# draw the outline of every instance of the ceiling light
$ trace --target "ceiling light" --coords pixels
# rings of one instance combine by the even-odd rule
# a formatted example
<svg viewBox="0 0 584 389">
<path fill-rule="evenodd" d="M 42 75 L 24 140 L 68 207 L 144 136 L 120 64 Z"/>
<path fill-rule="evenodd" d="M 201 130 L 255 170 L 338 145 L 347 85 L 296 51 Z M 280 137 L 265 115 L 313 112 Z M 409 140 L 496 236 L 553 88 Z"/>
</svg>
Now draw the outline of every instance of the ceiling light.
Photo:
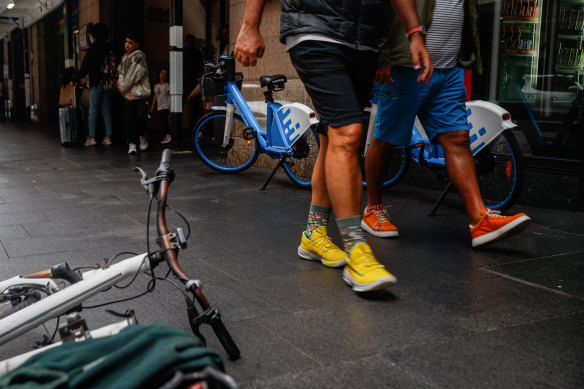
<svg viewBox="0 0 584 389">
<path fill-rule="evenodd" d="M 10 9 L 14 8 L 15 4 L 13 0 L 9 2 L 6 7 L 9 9 Z"/>
</svg>

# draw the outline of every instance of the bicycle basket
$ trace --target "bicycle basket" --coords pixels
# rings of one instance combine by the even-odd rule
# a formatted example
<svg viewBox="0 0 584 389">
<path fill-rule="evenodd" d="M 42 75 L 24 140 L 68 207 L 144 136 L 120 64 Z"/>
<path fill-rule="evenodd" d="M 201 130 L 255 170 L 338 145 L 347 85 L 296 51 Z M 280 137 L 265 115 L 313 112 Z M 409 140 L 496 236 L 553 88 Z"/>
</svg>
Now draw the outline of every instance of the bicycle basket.
<svg viewBox="0 0 584 389">
<path fill-rule="evenodd" d="M 208 73 L 203 75 L 200 82 L 201 87 L 205 96 L 213 96 L 222 95 L 226 93 L 225 88 L 225 78 L 214 73 Z M 235 74 L 235 81 L 237 86 L 239 90 L 241 90 L 243 81 L 243 73 L 239 72 Z"/>
<path fill-rule="evenodd" d="M 225 94 L 225 82 L 224 78 L 217 75 L 213 73 L 209 73 L 202 76 L 200 82 L 201 87 L 204 95 L 207 96 L 215 96 Z"/>
<path fill-rule="evenodd" d="M 240 90 L 242 89 L 243 77 L 244 79 L 243 73 L 239 72 L 235 73 L 235 81 L 238 88 Z"/>
</svg>

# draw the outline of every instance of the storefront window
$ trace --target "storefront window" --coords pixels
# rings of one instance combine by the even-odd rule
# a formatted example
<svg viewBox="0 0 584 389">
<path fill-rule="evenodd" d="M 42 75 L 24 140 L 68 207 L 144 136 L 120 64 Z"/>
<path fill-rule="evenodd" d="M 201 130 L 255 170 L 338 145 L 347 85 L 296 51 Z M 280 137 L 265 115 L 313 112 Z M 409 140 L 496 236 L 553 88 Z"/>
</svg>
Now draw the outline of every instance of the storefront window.
<svg viewBox="0 0 584 389">
<path fill-rule="evenodd" d="M 582 160 L 584 150 L 584 0 L 541 0 L 533 1 L 511 0 L 502 0 L 501 8 L 497 94 L 496 98 L 500 104 L 510 111 L 514 120 L 519 124 L 520 140 L 523 153 L 529 155 Z"/>
</svg>

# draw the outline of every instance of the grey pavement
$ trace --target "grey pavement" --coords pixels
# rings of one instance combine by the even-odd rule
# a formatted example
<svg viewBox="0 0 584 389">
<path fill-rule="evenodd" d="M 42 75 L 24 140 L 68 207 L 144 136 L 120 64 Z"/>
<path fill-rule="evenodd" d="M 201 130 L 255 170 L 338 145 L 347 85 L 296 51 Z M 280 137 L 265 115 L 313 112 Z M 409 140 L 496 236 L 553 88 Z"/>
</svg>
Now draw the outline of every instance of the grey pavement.
<svg viewBox="0 0 584 389">
<path fill-rule="evenodd" d="M 224 321 L 243 353 L 237 362 L 226 361 L 227 372 L 245 388 L 353 387 L 376 388 L 582 388 L 584 384 L 584 213 L 515 206 L 512 211 L 529 213 L 533 224 L 521 234 L 480 250 L 472 250 L 464 208 L 456 196 L 451 194 L 433 217 L 427 215 L 439 193 L 400 185 L 385 194 L 393 221 L 400 229 L 399 239 L 368 238 L 378 258 L 398 279 L 398 284 L 389 290 L 357 295 L 342 280 L 341 271 L 297 258 L 296 252 L 307 214 L 311 192 L 297 188 L 283 173 L 278 173 L 265 192 L 258 191 L 270 172 L 256 167 L 234 176 L 216 173 L 201 163 L 194 154 L 183 152 L 174 154 L 176 178 L 169 191 L 169 204 L 186 216 L 192 230 L 188 248 L 180 253 L 181 263 L 188 274 L 202 281 L 205 294 L 222 313 Z M 83 148 L 61 148 L 56 127 L 2 122 L 0 126 L 0 279 L 33 272 L 66 260 L 73 266 L 91 266 L 122 251 L 145 252 L 148 200 L 132 168 L 139 165 L 152 174 L 160 159 L 160 146 L 151 138 L 152 150 L 130 157 L 122 146 Z M 158 282 L 154 292 L 138 299 L 111 305 L 116 310 L 134 309 L 140 323 L 162 322 L 189 330 L 183 299 L 170 284 Z M 28 350 L 46 331 L 40 327 L 0 347 L 1 360 Z M 145 290 L 148 279 L 145 275 L 127 289 L 114 289 L 94 297 L 87 304 L 97 304 L 139 294 Z M 117 321 L 101 308 L 83 310 L 91 329 Z M 225 355 L 213 333 L 204 329 L 208 344 Z M 334 222 L 329 229 L 335 241 L 340 242 Z M 169 222 L 180 227 L 180 218 L 169 214 Z M 55 329 L 52 321 L 46 329 Z"/>
</svg>

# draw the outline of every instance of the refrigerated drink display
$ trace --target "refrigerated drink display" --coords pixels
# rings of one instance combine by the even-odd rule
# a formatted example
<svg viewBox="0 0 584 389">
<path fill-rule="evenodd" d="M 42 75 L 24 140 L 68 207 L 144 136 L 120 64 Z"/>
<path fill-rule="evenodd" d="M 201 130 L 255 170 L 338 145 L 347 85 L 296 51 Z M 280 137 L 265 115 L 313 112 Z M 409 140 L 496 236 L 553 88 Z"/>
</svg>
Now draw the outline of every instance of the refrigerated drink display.
<svg viewBox="0 0 584 389">
<path fill-rule="evenodd" d="M 582 68 L 584 64 L 584 50 L 583 46 L 584 30 L 584 1 L 567 1 L 560 1 L 559 18 L 558 45 L 556 61 L 556 70 L 561 73 L 572 74 L 576 76 L 581 82 Z"/>
<path fill-rule="evenodd" d="M 499 66 L 496 95 L 500 104 L 510 111 L 524 133 L 531 150 L 543 150 L 547 155 L 582 156 L 584 143 L 584 0 L 540 0 L 534 1 L 512 0 L 502 0 L 500 35 Z"/>
<path fill-rule="evenodd" d="M 530 79 L 538 73 L 538 59 L 540 40 L 540 31 L 541 27 L 540 18 L 541 14 L 540 5 L 543 1 L 504 0 L 502 12 L 501 41 L 501 65 L 502 73 L 499 80 L 499 91 L 498 100 L 503 103 L 521 101 L 520 89 Z"/>
</svg>

